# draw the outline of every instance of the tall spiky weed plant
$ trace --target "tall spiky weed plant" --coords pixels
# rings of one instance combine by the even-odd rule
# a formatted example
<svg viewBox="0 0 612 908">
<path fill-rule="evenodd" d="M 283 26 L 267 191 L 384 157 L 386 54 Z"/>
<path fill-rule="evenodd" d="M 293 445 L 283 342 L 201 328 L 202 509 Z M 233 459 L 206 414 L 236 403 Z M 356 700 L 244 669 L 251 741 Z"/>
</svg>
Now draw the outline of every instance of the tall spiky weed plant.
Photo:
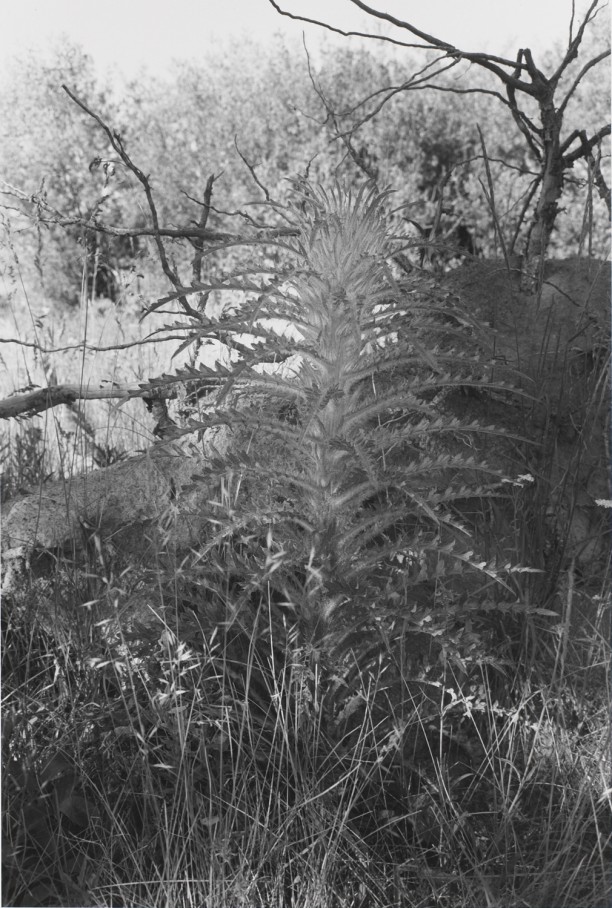
<svg viewBox="0 0 612 908">
<path fill-rule="evenodd" d="M 336 186 L 330 193 L 304 185 L 296 189 L 296 200 L 283 213 L 298 235 L 282 245 L 286 266 L 270 278 L 253 272 L 198 287 L 206 292 L 241 291 L 245 298 L 215 320 L 201 318 L 188 342 L 201 344 L 213 338 L 228 338 L 238 357 L 225 368 L 203 366 L 176 374 L 176 378 L 223 383 L 206 414 L 190 423 L 189 429 L 204 431 L 225 423 L 233 432 L 230 453 L 213 459 L 207 472 L 224 476 L 226 497 L 217 503 L 214 521 L 220 529 L 203 551 L 202 561 L 227 537 L 239 544 L 230 548 L 239 575 L 252 578 L 251 589 L 273 589 L 278 602 L 296 616 L 303 642 L 324 647 L 361 621 L 368 622 L 390 605 L 401 615 L 408 604 L 408 589 L 443 573 L 440 562 L 448 553 L 447 574 L 454 560 L 470 565 L 471 541 L 452 509 L 454 502 L 501 492 L 500 473 L 472 456 L 468 437 L 494 428 L 462 423 L 445 414 L 442 404 L 451 389 L 488 383 L 478 356 L 477 326 L 445 300 L 433 281 L 403 276 L 394 261 L 401 255 L 407 239 L 390 235 L 384 213 L 385 196 L 366 186 L 355 195 Z M 258 551 L 267 566 L 263 573 L 259 561 L 247 562 Z"/>
<path fill-rule="evenodd" d="M 258 262 L 187 290 L 228 301 L 213 315 L 194 312 L 171 327 L 187 330 L 185 344 L 205 348 L 223 338 L 231 349 L 224 364 L 197 366 L 150 382 L 150 389 L 182 383 L 211 389 L 185 428 L 209 460 L 194 484 L 217 490 L 206 506 L 210 532 L 179 566 L 161 556 L 150 572 L 166 604 L 164 625 L 121 629 L 114 643 L 92 628 L 88 645 L 77 650 L 5 615 L 3 667 L 12 681 L 6 695 L 4 903 L 179 906 L 402 906 L 572 908 L 606 903 L 605 744 L 601 720 L 575 728 L 560 715 L 561 697 L 534 690 L 516 653 L 499 645 L 508 629 L 550 620 L 524 604 L 519 565 L 480 558 L 474 530 L 461 521 L 487 498 L 504 494 L 520 519 L 521 490 L 471 454 L 475 439 L 496 429 L 455 418 L 448 406 L 450 395 L 471 386 L 486 393 L 488 374 L 478 355 L 479 328 L 429 275 L 405 270 L 407 239 L 392 233 L 384 210 L 389 198 L 368 185 L 356 192 L 298 184 L 291 205 L 277 209 L 294 234 L 266 251 L 269 271 Z M 601 663 L 609 645 L 601 636 L 594 643 Z"/>
</svg>

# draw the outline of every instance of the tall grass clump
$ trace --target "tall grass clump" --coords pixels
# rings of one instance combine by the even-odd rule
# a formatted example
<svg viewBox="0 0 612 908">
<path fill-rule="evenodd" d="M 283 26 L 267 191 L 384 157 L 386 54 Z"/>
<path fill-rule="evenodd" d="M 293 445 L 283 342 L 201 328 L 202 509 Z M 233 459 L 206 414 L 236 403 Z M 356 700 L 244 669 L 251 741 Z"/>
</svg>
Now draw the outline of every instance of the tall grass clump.
<svg viewBox="0 0 612 908">
<path fill-rule="evenodd" d="M 486 395 L 491 382 L 479 354 L 479 326 L 427 275 L 405 269 L 406 238 L 392 234 L 384 211 L 388 198 L 369 185 L 354 193 L 337 186 L 327 192 L 303 183 L 295 186 L 292 204 L 277 210 L 291 230 L 266 253 L 280 263 L 264 271 L 259 262 L 188 289 L 226 301 L 215 316 L 194 311 L 171 327 L 187 332 L 181 351 L 225 341 L 230 349 L 224 365 L 190 367 L 150 382 L 150 391 L 182 383 L 210 389 L 184 430 L 205 441 L 209 457 L 193 487 L 214 490 L 204 502 L 209 528 L 199 547 L 169 570 L 162 552 L 142 586 L 159 591 L 165 607 L 161 623 L 119 629 L 113 640 L 91 625 L 90 635 L 59 643 L 22 618 L 5 617 L 5 695 L 11 721 L 5 737 L 5 903 L 179 906 L 403 906 L 573 908 L 607 902 L 606 696 L 594 697 L 590 671 L 546 687 L 544 663 L 536 680 L 521 660 L 526 626 L 555 641 L 550 602 L 527 603 L 527 566 L 511 559 L 486 560 L 479 549 L 483 530 L 468 520 L 487 499 L 500 498 L 519 518 L 519 485 L 473 454 L 480 436 L 501 434 L 492 426 L 462 420 L 450 412 L 450 396 L 471 387 Z M 602 683 L 608 644 L 601 635 L 594 643 Z M 556 650 L 542 645 L 532 657 L 555 666 Z M 122 577 L 97 579 L 119 594 Z"/>
</svg>

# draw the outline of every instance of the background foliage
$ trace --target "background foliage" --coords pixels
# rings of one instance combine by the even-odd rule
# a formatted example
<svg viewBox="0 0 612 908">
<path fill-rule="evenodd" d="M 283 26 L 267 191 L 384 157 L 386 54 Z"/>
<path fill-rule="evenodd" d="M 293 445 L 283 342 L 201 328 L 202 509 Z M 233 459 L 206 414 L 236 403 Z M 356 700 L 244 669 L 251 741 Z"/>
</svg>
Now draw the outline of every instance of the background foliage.
<svg viewBox="0 0 612 908">
<path fill-rule="evenodd" d="M 208 176 L 219 174 L 213 205 L 221 211 L 237 211 L 255 198 L 252 176 L 238 154 L 239 148 L 272 196 L 282 202 L 287 190 L 286 178 L 301 172 L 323 182 L 336 175 L 349 182 L 364 178 L 359 162 L 376 177 L 381 187 L 393 187 L 395 207 L 409 205 L 409 217 L 425 228 L 433 223 L 442 182 L 444 206 L 440 234 L 456 242 L 459 225 L 470 233 L 463 248 L 490 255 L 498 251 L 491 213 L 483 195 L 484 168 L 476 124 L 482 130 L 496 188 L 497 215 L 507 237 L 511 235 L 535 163 L 509 112 L 492 95 L 456 91 L 494 86 L 468 66 L 449 74 L 438 92 L 420 87 L 396 93 L 375 117 L 370 114 L 380 103 L 380 89 L 403 84 L 412 73 L 421 70 L 427 57 L 394 57 L 380 50 L 333 47 L 312 61 L 277 42 L 271 49 L 231 47 L 210 53 L 199 62 L 177 64 L 173 77 L 137 79 L 121 90 L 97 84 L 92 62 L 78 47 L 62 46 L 43 58 L 26 58 L 17 65 L 0 93 L 0 170 L 3 180 L 31 195 L 43 187 L 51 204 L 66 215 L 89 216 L 97 206 L 107 223 L 132 227 L 142 223 L 145 215 L 133 178 L 119 167 L 110 179 L 102 166 L 89 171 L 90 162 L 112 156 L 93 120 L 77 112 L 58 86 L 65 83 L 123 137 L 132 156 L 153 179 L 161 223 L 178 225 L 194 218 L 193 195 L 201 199 Z M 74 229 L 41 230 L 10 219 L 13 248 L 29 251 L 22 258 L 29 271 L 34 264 L 44 294 L 71 302 L 78 301 L 85 263 L 91 280 L 94 239 Z M 590 178 L 583 161 L 577 163 L 565 187 L 564 210 L 554 237 L 553 255 L 564 258 L 585 248 L 587 232 L 591 254 L 606 256 L 607 233 L 602 200 L 585 192 Z M 594 131 L 607 119 L 608 98 L 598 67 L 584 78 L 567 111 L 567 132 L 579 127 Z M 101 268 L 157 272 L 142 240 L 137 250 L 111 237 L 98 250 Z M 567 73 L 569 83 L 586 58 L 598 52 L 606 41 L 600 19 L 587 31 L 582 54 Z M 340 137 L 366 119 L 352 138 L 353 156 Z M 543 65 L 550 67 L 560 52 L 552 51 Z M 604 156 L 609 156 L 609 139 L 604 141 Z M 99 294 L 109 289 L 100 279 Z M 211 215 L 211 227 L 221 220 Z"/>
</svg>

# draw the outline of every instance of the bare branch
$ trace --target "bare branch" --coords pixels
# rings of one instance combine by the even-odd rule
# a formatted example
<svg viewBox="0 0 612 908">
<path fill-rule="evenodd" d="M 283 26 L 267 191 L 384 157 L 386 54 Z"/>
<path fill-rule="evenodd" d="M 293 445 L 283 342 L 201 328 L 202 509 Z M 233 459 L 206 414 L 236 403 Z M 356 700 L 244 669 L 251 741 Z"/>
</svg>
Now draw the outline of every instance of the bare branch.
<svg viewBox="0 0 612 908">
<path fill-rule="evenodd" d="M 423 49 L 425 45 L 405 42 L 390 37 L 356 31 L 346 31 L 331 25 L 323 21 L 296 14 L 291 13 L 282 9 L 274 0 L 267 0 L 280 15 L 286 17 L 294 21 L 298 21 L 318 26 L 326 30 L 344 37 L 358 37 L 387 42 L 400 47 Z M 436 49 L 433 46 L 425 49 Z"/>
<path fill-rule="evenodd" d="M 337 138 L 344 138 L 345 135 L 353 135 L 356 130 L 374 118 L 391 99 L 398 94 L 405 91 L 427 88 L 434 88 L 435 86 L 429 84 L 428 79 L 433 78 L 453 67 L 460 61 L 453 60 L 436 72 L 428 76 L 427 80 L 415 81 L 410 80 L 399 86 L 381 90 L 378 94 L 384 92 L 388 92 L 384 98 L 367 114 L 360 119 L 351 130 L 344 134 L 338 133 Z M 353 111 L 363 104 L 364 104 L 370 99 L 366 99 L 353 107 Z M 345 112 L 336 115 L 340 117 L 344 117 L 349 115 Z M 375 97 L 372 94 L 370 98 Z"/>
<path fill-rule="evenodd" d="M 428 90 L 460 94 L 479 94 L 490 95 L 498 99 L 503 104 L 508 107 L 510 106 L 507 100 L 498 92 L 491 90 L 480 88 L 462 89 L 451 86 L 438 85 L 427 82 L 423 84 L 413 84 L 407 83 L 403 85 L 387 89 L 382 89 L 369 97 L 373 97 L 385 91 L 390 93 L 381 101 L 375 110 L 364 117 L 343 133 L 338 133 L 332 140 L 338 138 L 342 139 L 346 136 L 353 136 L 356 131 L 380 112 L 387 103 L 395 96 L 404 91 L 415 91 Z M 359 102 L 352 110 L 356 109 L 368 100 L 364 98 L 364 102 Z M 346 113 L 341 113 L 336 116 L 345 117 Z"/>
<path fill-rule="evenodd" d="M 608 49 L 589 61 L 582 69 L 574 81 L 574 82 L 568 91 L 559 108 L 559 112 L 563 114 L 570 99 L 578 87 L 581 81 L 587 72 L 601 61 L 610 56 L 611 52 L 610 47 Z"/>
<path fill-rule="evenodd" d="M 262 231 L 270 231 L 271 236 L 276 236 L 278 228 L 269 225 L 264 223 L 260 223 L 251 215 L 246 211 L 241 209 L 229 210 L 219 208 L 211 204 L 209 209 L 216 214 L 228 217 L 235 217 L 240 218 L 255 230 Z M 252 207 L 262 207 L 268 203 L 259 201 L 245 202 L 245 208 Z M 242 239 L 246 239 L 245 235 L 236 235 L 224 234 L 228 237 L 234 236 L 239 245 Z M 191 201 L 201 204 L 197 199 L 193 199 L 190 195 L 183 190 L 183 194 Z M 290 230 L 288 235 L 292 235 Z"/>
<path fill-rule="evenodd" d="M 523 166 L 512 164 L 501 158 L 491 156 L 487 153 L 486 161 L 502 165 L 506 169 L 515 171 L 522 176 L 530 176 L 538 178 L 540 174 Z M 457 162 L 451 166 L 450 170 L 453 171 L 470 163 L 477 161 L 485 161 L 483 155 L 476 154 L 465 158 Z"/>
<path fill-rule="evenodd" d="M 446 54 L 428 63 L 400 85 L 398 86 L 388 86 L 375 91 L 363 98 L 351 107 L 339 112 L 338 116 L 344 118 L 350 116 L 371 101 L 383 94 L 390 93 L 391 96 L 420 84 L 426 80 L 420 78 L 440 62 L 448 58 Z M 436 73 L 429 73 L 427 77 L 429 79 L 433 78 L 455 65 L 459 61 L 453 60 L 451 64 L 448 64 Z"/>
<path fill-rule="evenodd" d="M 595 146 L 606 136 L 611 134 L 612 125 L 608 124 L 598 131 L 592 138 L 588 139 L 585 130 L 574 130 L 562 144 L 560 151 L 563 156 L 563 162 L 565 167 L 571 167 L 575 161 L 590 154 Z M 564 154 L 570 146 L 577 138 L 581 140 L 580 147 L 570 154 Z"/>
<path fill-rule="evenodd" d="M 184 340 L 182 336 L 165 334 L 161 337 L 157 336 L 160 331 L 156 331 L 145 338 L 136 341 L 114 344 L 107 346 L 99 346 L 81 342 L 54 348 L 48 348 L 35 341 L 27 341 L 17 338 L 0 338 L 0 343 L 17 345 L 26 348 L 31 348 L 44 355 L 66 353 L 76 350 L 98 353 L 111 352 L 128 349 L 154 343 L 160 343 L 172 340 Z M 177 313 L 169 313 L 174 315 Z"/>
<path fill-rule="evenodd" d="M 360 0 L 349 0 L 357 7 L 377 19 L 388 22 L 397 27 L 405 30 L 427 42 L 427 46 L 444 50 L 450 56 L 456 56 L 474 63 L 494 73 L 506 85 L 512 84 L 518 89 L 532 95 L 536 94 L 534 86 L 517 78 L 516 73 L 516 62 L 492 54 L 465 52 L 451 44 L 422 31 L 406 21 L 398 19 L 393 15 L 376 10 Z M 533 80 L 533 74 L 526 59 L 525 64 L 520 64 L 519 69 L 526 69 Z M 511 67 L 514 73 L 509 75 L 502 67 Z"/>
<path fill-rule="evenodd" d="M 174 287 L 181 285 L 178 276 L 171 267 L 161 238 L 157 211 L 148 177 L 135 165 L 125 150 L 122 139 L 117 132 L 113 132 L 101 118 L 87 107 L 87 105 L 73 94 L 65 84 L 61 86 L 74 103 L 89 116 L 96 121 L 108 138 L 114 151 L 118 154 L 124 164 L 135 176 L 143 188 L 153 223 L 153 235 L 156 245 L 159 259 L 166 276 Z M 185 311 L 190 312 L 191 308 L 186 299 L 178 299 Z"/>
<path fill-rule="evenodd" d="M 434 91 L 444 92 L 458 94 L 478 94 L 489 95 L 496 98 L 503 104 L 508 107 L 509 103 L 500 93 L 494 90 L 479 87 L 471 88 L 458 88 L 454 86 L 438 85 L 427 83 L 423 85 L 411 86 L 409 90 L 421 90 L 426 89 Z"/>
<path fill-rule="evenodd" d="M 255 170 L 255 165 L 251 164 L 241 150 L 238 145 L 237 137 L 235 135 L 234 140 L 234 144 L 237 152 L 242 161 L 248 169 L 250 174 L 257 186 L 261 189 L 264 194 L 266 202 L 270 203 L 271 199 L 269 191 L 262 183 L 258 177 Z"/>
<path fill-rule="evenodd" d="M 599 194 L 606 205 L 609 217 L 612 217 L 612 200 L 610 188 L 607 185 L 601 169 L 601 158 L 595 159 L 591 153 L 587 158 L 591 170 L 593 174 L 593 178 Z"/>
<path fill-rule="evenodd" d="M 304 48 L 306 55 L 308 72 L 312 87 L 319 98 L 326 112 L 326 117 L 323 125 L 331 122 L 336 134 L 329 140 L 330 144 L 340 138 L 347 151 L 347 155 L 369 180 L 376 182 L 378 175 L 378 170 L 374 171 L 369 165 L 364 156 L 356 151 L 351 141 L 352 136 L 358 126 L 342 135 L 338 122 L 338 116 L 327 99 L 321 87 L 317 83 L 313 74 L 309 52 L 304 39 Z"/>
<path fill-rule="evenodd" d="M 522 110 L 519 109 L 516 99 L 516 89 L 514 85 L 508 85 L 506 90 L 510 109 L 516 124 L 523 135 L 536 160 L 541 161 L 542 159 L 541 151 L 536 142 L 536 137 L 541 135 L 541 131 Z M 517 73 L 525 52 L 521 49 L 518 54 L 517 59 Z"/>
<path fill-rule="evenodd" d="M 575 20 L 575 12 L 576 14 L 575 5 L 575 0 L 572 0 L 571 15 L 569 29 L 569 40 L 568 42 L 571 46 L 573 39 L 573 28 Z"/>
<path fill-rule="evenodd" d="M 23 202 L 37 207 L 41 223 L 63 227 L 77 227 L 106 234 L 110 236 L 133 238 L 142 237 L 154 237 L 158 235 L 170 239 L 198 240 L 222 243 L 229 245 L 238 245 L 254 240 L 252 236 L 191 226 L 176 228 L 159 227 L 157 231 L 151 228 L 124 228 L 105 224 L 95 219 L 87 219 L 77 216 L 66 216 L 55 209 L 43 198 L 37 195 L 30 195 L 4 182 L 8 189 L 0 190 L 0 194 L 13 196 Z M 279 228 L 263 224 L 259 226 L 252 221 L 254 229 L 266 231 L 266 239 L 293 235 L 296 231 L 286 228 Z M 237 214 L 245 218 L 244 212 L 228 212 L 229 215 Z M 210 210 L 219 211 L 210 205 Z M 48 212 L 46 216 L 41 212 Z"/>
<path fill-rule="evenodd" d="M 579 28 L 575 38 L 570 41 L 567 51 L 557 70 L 553 75 L 551 80 L 554 84 L 558 83 L 561 76 L 570 63 L 577 57 L 579 48 L 583 38 L 587 26 L 595 17 L 597 13 L 596 7 L 598 6 L 599 0 L 592 0 L 591 4 L 585 15 L 584 19 Z M 570 40 L 575 14 L 574 4 L 572 4 L 572 13 L 570 29 Z"/>
<path fill-rule="evenodd" d="M 213 173 L 208 179 L 205 189 L 203 201 L 201 203 L 202 209 L 200 217 L 197 224 L 198 230 L 205 230 L 210 213 L 213 188 L 216 177 Z M 192 238 L 191 241 L 195 249 L 195 253 L 192 262 L 192 281 L 195 282 L 201 280 L 201 272 L 204 249 L 204 242 L 203 238 Z M 199 308 L 203 308 L 202 304 Z"/>
<path fill-rule="evenodd" d="M 6 419 L 21 416 L 32 416 L 59 405 L 71 405 L 78 400 L 107 399 L 121 399 L 125 400 L 147 396 L 151 391 L 144 390 L 138 385 L 119 387 L 93 389 L 81 387 L 77 385 L 54 385 L 22 394 L 17 394 L 0 401 L 0 419 Z"/>
<path fill-rule="evenodd" d="M 595 159 L 593 155 L 593 150 L 601 141 L 603 137 L 611 134 L 611 127 L 608 125 L 601 128 L 595 136 L 588 140 L 586 131 L 574 131 L 565 142 L 563 148 L 567 148 L 576 138 L 580 139 L 580 146 L 572 153 L 563 157 L 564 167 L 571 168 L 576 161 L 582 158 L 586 160 L 593 175 L 594 181 L 600 196 L 606 205 L 609 213 L 612 213 L 612 205 L 609 188 L 601 170 L 600 161 Z"/>
<path fill-rule="evenodd" d="M 421 79 L 414 78 L 403 86 L 382 90 L 382 99 L 375 108 L 362 117 L 361 125 L 376 116 L 387 101 L 403 90 L 418 90 L 427 88 L 458 93 L 478 92 L 492 94 L 510 108 L 513 118 L 529 149 L 541 168 L 540 179 L 530 187 L 539 186 L 540 194 L 534 215 L 534 224 L 539 225 L 537 230 L 530 232 L 527 239 L 527 252 L 533 248 L 539 250 L 536 255 L 540 257 L 547 247 L 559 208 L 558 200 L 562 194 L 564 163 L 559 152 L 563 115 L 567 102 L 586 73 L 608 55 L 606 51 L 584 65 L 560 108 L 555 101 L 555 95 L 561 75 L 576 57 L 587 26 L 596 17 L 600 0 L 592 0 L 583 21 L 574 37 L 575 3 L 572 4 L 568 51 L 553 76 L 549 77 L 537 67 L 529 48 L 520 48 L 515 61 L 485 53 L 467 52 L 387 12 L 375 8 L 363 0 L 350 0 L 353 6 L 374 19 L 410 33 L 424 43 L 410 46 L 441 51 L 453 61 L 464 60 L 477 65 L 496 76 L 505 87 L 508 100 L 504 100 L 499 93 L 476 88 L 462 89 L 432 84 L 432 74 Z M 348 34 L 319 21 L 283 11 L 275 0 L 270 0 L 271 5 L 281 14 L 344 34 Z M 534 120 L 517 102 L 518 92 L 534 99 L 538 109 L 538 119 Z M 343 133 L 338 130 L 338 137 L 347 143 L 361 124 L 356 124 Z M 599 187 L 602 182 L 597 175 L 599 171 L 588 158 L 586 151 L 578 151 L 575 156 L 586 156 Z M 361 104 L 367 104 L 375 95 L 371 95 Z M 374 35 L 368 35 L 373 41 L 378 38 Z M 488 159 L 485 152 L 485 163 L 488 169 Z M 327 104 L 328 116 L 331 107 Z"/>
<path fill-rule="evenodd" d="M 462 51 L 451 44 L 426 33 L 406 21 L 397 18 L 391 14 L 377 10 L 360 0 L 349 0 L 355 6 L 377 19 L 387 22 L 399 28 L 407 31 L 426 42 L 428 46 L 443 49 L 453 55 L 458 55 L 481 65 L 488 64 L 498 64 L 514 68 L 514 62 L 494 55 L 471 53 Z M 508 78 L 505 72 L 503 77 Z"/>
</svg>

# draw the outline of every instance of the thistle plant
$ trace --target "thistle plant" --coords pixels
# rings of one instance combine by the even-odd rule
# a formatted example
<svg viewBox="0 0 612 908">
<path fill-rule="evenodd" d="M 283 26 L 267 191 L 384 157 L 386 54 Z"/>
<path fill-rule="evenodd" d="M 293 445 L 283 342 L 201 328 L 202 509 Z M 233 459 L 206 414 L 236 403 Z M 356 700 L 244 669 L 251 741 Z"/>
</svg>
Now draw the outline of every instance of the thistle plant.
<svg viewBox="0 0 612 908">
<path fill-rule="evenodd" d="M 410 240 L 392 234 L 385 211 L 388 195 L 367 184 L 356 193 L 336 186 L 330 192 L 297 183 L 291 205 L 279 209 L 295 233 L 278 245 L 285 264 L 270 274 L 255 266 L 192 289 L 232 297 L 217 317 L 201 316 L 173 327 L 189 328 L 188 343 L 203 347 L 222 338 L 233 351 L 226 365 L 200 366 L 162 377 L 153 385 L 186 380 L 216 387 L 203 412 L 186 429 L 203 433 L 222 425 L 231 427 L 231 442 L 222 453 L 209 444 L 207 473 L 225 477 L 225 497 L 211 504 L 211 536 L 202 549 L 208 566 L 223 539 L 233 575 L 241 580 L 245 593 L 272 591 L 274 602 L 293 611 L 305 636 L 311 641 L 329 638 L 332 614 L 335 633 L 384 612 L 386 604 L 400 611 L 411 605 L 409 588 L 432 577 L 432 562 L 452 552 L 453 538 L 467 537 L 451 508 L 458 500 L 493 494 L 501 479 L 484 463 L 475 461 L 465 440 L 473 433 L 494 430 L 475 424 L 466 425 L 445 413 L 444 402 L 450 390 L 487 382 L 478 358 L 477 329 L 421 272 L 411 275 L 397 265 Z"/>
</svg>

